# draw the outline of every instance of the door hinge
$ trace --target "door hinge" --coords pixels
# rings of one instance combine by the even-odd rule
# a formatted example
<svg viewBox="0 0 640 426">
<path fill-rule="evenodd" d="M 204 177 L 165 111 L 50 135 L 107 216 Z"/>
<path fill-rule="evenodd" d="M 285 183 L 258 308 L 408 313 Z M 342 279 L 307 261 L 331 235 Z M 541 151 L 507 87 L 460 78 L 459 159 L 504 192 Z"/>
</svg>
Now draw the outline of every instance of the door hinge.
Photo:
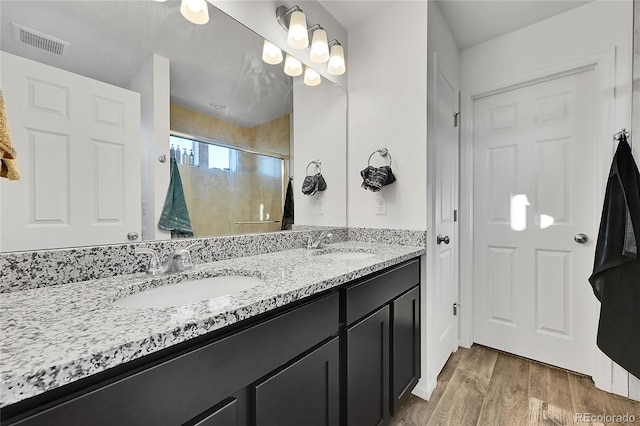
<svg viewBox="0 0 640 426">
<path fill-rule="evenodd" d="M 458 213 L 457 208 L 455 211 L 454 209 L 453 216 L 453 221 L 456 222 L 458 221 Z"/>
<path fill-rule="evenodd" d="M 456 112 L 452 115 L 454 115 L 454 127 L 458 127 L 459 123 L 459 120 L 460 112 Z"/>
<path fill-rule="evenodd" d="M 453 315 L 456 316 L 458 315 L 458 308 L 459 308 L 462 306 L 458 303 L 454 303 L 453 306 Z"/>
</svg>

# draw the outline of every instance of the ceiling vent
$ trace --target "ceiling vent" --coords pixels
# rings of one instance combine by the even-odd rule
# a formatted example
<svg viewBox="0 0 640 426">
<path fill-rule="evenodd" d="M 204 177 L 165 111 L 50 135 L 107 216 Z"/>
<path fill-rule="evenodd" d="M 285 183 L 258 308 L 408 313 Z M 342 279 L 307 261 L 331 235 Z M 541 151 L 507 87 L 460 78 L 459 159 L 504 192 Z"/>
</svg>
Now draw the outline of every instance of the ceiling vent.
<svg viewBox="0 0 640 426">
<path fill-rule="evenodd" d="M 13 22 L 12 25 L 12 33 L 15 40 L 19 43 L 25 45 L 30 46 L 57 56 L 64 56 L 70 43 L 64 41 L 43 33 Z"/>
</svg>

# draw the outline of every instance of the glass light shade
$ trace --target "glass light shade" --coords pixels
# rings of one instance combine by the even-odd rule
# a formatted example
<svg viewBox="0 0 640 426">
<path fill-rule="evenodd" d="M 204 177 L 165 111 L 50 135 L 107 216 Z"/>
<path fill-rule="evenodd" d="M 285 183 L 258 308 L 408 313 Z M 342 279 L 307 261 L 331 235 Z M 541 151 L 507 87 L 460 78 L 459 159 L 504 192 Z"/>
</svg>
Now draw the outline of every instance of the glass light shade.
<svg viewBox="0 0 640 426">
<path fill-rule="evenodd" d="M 265 38 L 263 45 L 262 59 L 266 63 L 274 65 L 281 63 L 283 59 L 283 55 L 281 49 L 276 46 L 267 40 Z"/>
<path fill-rule="evenodd" d="M 206 0 L 182 0 L 180 9 L 181 13 L 186 19 L 195 24 L 201 25 L 206 24 L 209 20 L 208 8 Z"/>
<path fill-rule="evenodd" d="M 305 67 L 304 80 L 304 84 L 308 86 L 316 86 L 320 84 L 321 82 L 321 76 L 314 70 L 308 67 Z"/>
<path fill-rule="evenodd" d="M 346 70 L 344 55 L 344 50 L 342 46 L 337 44 L 332 47 L 327 70 L 329 74 L 334 75 L 342 75 Z"/>
<path fill-rule="evenodd" d="M 329 61 L 329 51 L 326 32 L 322 29 L 318 29 L 314 31 L 312 39 L 310 57 L 311 61 L 318 63 L 323 63 Z"/>
<path fill-rule="evenodd" d="M 288 33 L 287 42 L 290 47 L 297 49 L 304 49 L 309 46 L 308 31 L 305 14 L 300 11 L 296 11 L 291 14 Z"/>
<path fill-rule="evenodd" d="M 293 77 L 301 75 L 303 71 L 302 63 L 295 58 L 287 54 L 285 59 L 284 70 L 285 74 Z"/>
</svg>

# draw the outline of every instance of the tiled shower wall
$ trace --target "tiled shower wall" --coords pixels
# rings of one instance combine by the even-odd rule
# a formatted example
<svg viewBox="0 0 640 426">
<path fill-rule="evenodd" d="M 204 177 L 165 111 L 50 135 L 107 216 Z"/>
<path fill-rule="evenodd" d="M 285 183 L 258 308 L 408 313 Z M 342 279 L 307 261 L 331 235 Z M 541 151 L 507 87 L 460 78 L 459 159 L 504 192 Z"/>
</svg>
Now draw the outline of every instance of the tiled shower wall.
<svg viewBox="0 0 640 426">
<path fill-rule="evenodd" d="M 179 166 L 192 226 L 196 237 L 278 231 L 281 225 L 284 185 L 282 161 L 269 157 L 235 150 L 229 170 L 212 169 L 182 165 Z M 239 147 L 277 154 L 285 158 L 289 158 L 290 144 L 290 123 L 289 114 L 252 128 L 245 128 L 205 114 L 180 106 L 171 104 L 171 130 Z M 207 164 L 207 149 L 200 149 L 199 165 Z M 239 223 L 238 222 L 268 221 L 266 223 Z M 277 223 L 269 223 L 268 220 L 277 220 Z"/>
</svg>

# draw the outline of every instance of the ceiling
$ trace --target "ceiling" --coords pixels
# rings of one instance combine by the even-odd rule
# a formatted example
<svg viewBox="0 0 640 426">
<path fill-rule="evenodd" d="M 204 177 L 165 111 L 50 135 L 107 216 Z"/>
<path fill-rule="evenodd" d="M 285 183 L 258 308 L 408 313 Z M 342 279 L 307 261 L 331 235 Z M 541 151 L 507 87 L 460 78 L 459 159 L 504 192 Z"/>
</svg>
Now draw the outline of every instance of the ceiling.
<svg viewBox="0 0 640 426">
<path fill-rule="evenodd" d="M 117 86 L 126 87 L 153 52 L 170 59 L 170 82 L 171 102 L 250 128 L 292 112 L 292 81 L 279 67 L 265 64 L 261 59 L 263 39 L 213 6 L 209 6 L 210 22 L 205 25 L 195 25 L 183 18 L 179 10 L 180 2 L 130 1 L 24 1 L 0 0 L 0 37 L 2 50 Z M 12 21 L 70 43 L 66 54 L 61 57 L 18 43 L 11 34 Z M 213 105 L 222 106 L 218 110 Z"/>
<path fill-rule="evenodd" d="M 460 51 L 464 49 L 535 23 L 582 5 L 591 0 L 437 0 Z M 348 31 L 358 26 L 360 22 L 379 12 L 397 1 L 336 0 L 319 0 L 320 4 L 340 22 Z"/>
</svg>

